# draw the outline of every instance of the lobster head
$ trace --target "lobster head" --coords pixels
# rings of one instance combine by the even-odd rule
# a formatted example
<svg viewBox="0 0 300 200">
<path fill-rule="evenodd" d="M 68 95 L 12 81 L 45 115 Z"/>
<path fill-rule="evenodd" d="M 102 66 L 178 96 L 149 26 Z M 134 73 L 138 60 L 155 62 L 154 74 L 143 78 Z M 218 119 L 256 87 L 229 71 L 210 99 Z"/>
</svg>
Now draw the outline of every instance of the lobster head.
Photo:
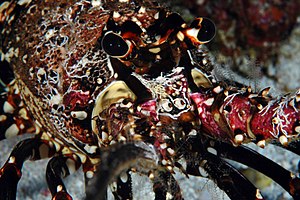
<svg viewBox="0 0 300 200">
<path fill-rule="evenodd" d="M 104 33 L 100 40 L 101 46 L 108 55 L 119 60 L 124 65 L 139 74 L 147 74 L 156 76 L 165 71 L 169 71 L 178 65 L 183 52 L 188 49 L 196 48 L 200 45 L 208 42 L 214 38 L 216 30 L 214 23 L 210 20 L 206 18 L 196 18 L 189 26 L 179 14 L 170 12 L 150 1 L 143 2 L 139 1 L 130 1 L 120 0 L 118 1 L 109 1 L 104 5 L 107 9 L 114 10 L 104 29 Z"/>
</svg>

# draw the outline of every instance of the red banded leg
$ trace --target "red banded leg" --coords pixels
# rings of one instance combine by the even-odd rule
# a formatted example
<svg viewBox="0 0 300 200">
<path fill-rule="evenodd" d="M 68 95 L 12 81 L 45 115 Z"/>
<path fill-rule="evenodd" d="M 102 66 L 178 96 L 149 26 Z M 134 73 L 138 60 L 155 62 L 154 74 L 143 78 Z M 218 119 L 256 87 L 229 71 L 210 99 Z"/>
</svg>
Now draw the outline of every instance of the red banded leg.
<svg viewBox="0 0 300 200">
<path fill-rule="evenodd" d="M 268 96 L 269 88 L 267 88 L 258 93 L 253 93 L 250 88 L 244 88 L 240 89 L 236 88 L 224 88 L 218 86 L 213 89 L 209 90 L 204 93 L 194 93 L 190 95 L 197 107 L 199 117 L 202 123 L 201 128 L 203 131 L 215 138 L 230 141 L 234 144 L 237 145 L 250 142 L 256 142 L 258 146 L 263 148 L 269 140 L 277 140 L 283 145 L 287 145 L 294 140 L 298 140 L 300 132 L 300 90 L 291 95 L 274 98 Z"/>
<path fill-rule="evenodd" d="M 38 138 L 33 138 L 31 139 L 27 139 L 18 143 L 14 148 L 7 161 L 4 165 L 0 170 L 0 195 L 1 199 L 6 200 L 11 200 L 16 199 L 17 184 L 20 179 L 22 174 L 21 171 L 24 162 L 29 159 L 34 160 L 38 160 L 43 158 L 52 156 L 55 150 L 50 148 L 47 141 L 44 141 Z"/>
<path fill-rule="evenodd" d="M 16 82 L 12 80 L 12 82 L 8 84 L 8 91 L 0 94 L 0 140 L 1 140 L 26 133 L 34 133 L 35 131 L 34 123 L 31 116 L 21 98 Z"/>
<path fill-rule="evenodd" d="M 80 167 L 81 163 L 71 155 L 70 157 L 66 157 L 61 155 L 60 156 L 54 157 L 50 160 L 47 166 L 46 174 L 46 178 L 49 189 L 51 191 L 52 197 L 53 200 L 71 200 L 72 198 L 67 192 L 67 191 L 63 182 L 62 179 L 63 178 L 67 176 L 72 172 L 76 170 Z"/>
</svg>

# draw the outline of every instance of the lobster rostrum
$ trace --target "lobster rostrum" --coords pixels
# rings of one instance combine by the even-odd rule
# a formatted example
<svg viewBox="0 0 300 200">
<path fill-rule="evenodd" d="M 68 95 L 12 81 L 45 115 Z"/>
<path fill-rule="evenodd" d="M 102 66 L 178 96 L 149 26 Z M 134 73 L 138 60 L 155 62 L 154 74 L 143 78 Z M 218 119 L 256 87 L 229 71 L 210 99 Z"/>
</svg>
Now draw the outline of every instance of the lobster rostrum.
<svg viewBox="0 0 300 200">
<path fill-rule="evenodd" d="M 210 41 L 215 36 L 215 26 L 208 18 L 197 18 L 189 25 L 178 15 L 150 0 L 62 1 L 28 1 L 3 2 L 0 7 L 1 82 L 5 88 L 1 94 L 0 138 L 4 139 L 26 133 L 34 133 L 35 137 L 22 141 L 16 146 L 0 171 L 0 199 L 15 199 L 22 166 L 27 159 L 34 160 L 51 157 L 47 167 L 46 179 L 54 200 L 72 199 L 65 188 L 62 179 L 82 166 L 87 182 L 87 199 L 105 199 L 108 185 L 118 185 L 112 189 L 115 199 L 132 199 L 132 172 L 147 175 L 152 182 L 155 199 L 183 199 L 183 193 L 173 175 L 175 169 L 186 175 L 203 176 L 202 171 L 233 199 L 263 199 L 262 193 L 247 179 L 223 158 L 234 160 L 251 167 L 270 177 L 281 186 L 295 199 L 299 199 L 299 178 L 281 166 L 243 145 L 249 142 L 254 142 L 262 148 L 269 142 L 283 147 L 300 155 L 299 149 L 296 144 L 300 130 L 300 91 L 277 98 L 268 95 L 269 87 L 258 93 L 252 91 L 250 87 L 217 80 L 213 74 L 213 67 L 201 45 Z"/>
</svg>

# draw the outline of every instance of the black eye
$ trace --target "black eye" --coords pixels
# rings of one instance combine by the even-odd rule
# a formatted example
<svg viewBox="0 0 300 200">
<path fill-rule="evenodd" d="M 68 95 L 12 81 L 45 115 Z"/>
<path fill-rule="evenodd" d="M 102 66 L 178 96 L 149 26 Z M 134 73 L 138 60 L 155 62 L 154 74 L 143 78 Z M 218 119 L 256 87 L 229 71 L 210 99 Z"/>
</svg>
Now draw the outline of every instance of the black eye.
<svg viewBox="0 0 300 200">
<path fill-rule="evenodd" d="M 216 30 L 215 25 L 211 20 L 207 18 L 203 18 L 202 22 L 201 23 L 201 27 L 197 36 L 197 37 L 200 42 L 208 42 L 213 39 L 216 33 Z"/>
<path fill-rule="evenodd" d="M 125 41 L 122 37 L 112 32 L 107 32 L 109 33 L 105 34 L 102 40 L 101 44 L 103 49 L 108 55 L 116 57 L 120 57 L 125 56 L 129 49 L 129 47 Z"/>
</svg>

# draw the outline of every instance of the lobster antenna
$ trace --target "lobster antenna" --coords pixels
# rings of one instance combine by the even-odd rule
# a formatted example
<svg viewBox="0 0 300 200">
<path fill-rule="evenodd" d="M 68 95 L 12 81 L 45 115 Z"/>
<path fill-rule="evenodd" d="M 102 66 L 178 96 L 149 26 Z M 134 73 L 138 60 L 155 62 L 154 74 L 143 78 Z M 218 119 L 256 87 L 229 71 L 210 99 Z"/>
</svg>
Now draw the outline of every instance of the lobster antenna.
<svg viewBox="0 0 300 200">
<path fill-rule="evenodd" d="M 261 79 L 260 81 L 261 73 L 261 69 L 262 67 L 260 62 L 256 59 L 250 58 L 251 57 L 243 58 L 244 67 L 248 70 L 248 71 L 246 76 L 243 76 L 237 72 L 236 72 L 231 68 L 234 64 L 233 60 L 224 56 L 220 56 L 221 54 L 217 51 L 209 54 L 211 54 L 211 59 L 214 64 L 214 67 L 213 74 L 216 78 L 219 81 L 223 81 L 233 86 L 237 86 L 238 83 L 242 84 L 246 86 L 251 86 L 254 91 L 257 92 L 260 90 L 261 86 Z"/>
<path fill-rule="evenodd" d="M 233 61 L 230 59 L 223 56 L 219 56 L 222 54 L 218 51 L 211 53 L 211 59 L 214 64 L 213 75 L 216 77 L 217 81 L 223 81 L 228 83 L 231 85 L 235 85 L 235 82 L 239 80 L 236 78 L 236 74 L 234 73 L 230 67 L 231 66 L 233 65 Z"/>
<path fill-rule="evenodd" d="M 246 57 L 246 64 L 247 69 L 250 69 L 250 72 L 248 76 L 247 77 L 248 81 L 248 85 L 252 87 L 255 92 L 258 92 L 260 90 L 261 84 L 261 80 L 260 78 L 262 75 L 261 71 L 262 67 L 260 61 L 256 59 L 248 57 L 247 59 Z"/>
</svg>

